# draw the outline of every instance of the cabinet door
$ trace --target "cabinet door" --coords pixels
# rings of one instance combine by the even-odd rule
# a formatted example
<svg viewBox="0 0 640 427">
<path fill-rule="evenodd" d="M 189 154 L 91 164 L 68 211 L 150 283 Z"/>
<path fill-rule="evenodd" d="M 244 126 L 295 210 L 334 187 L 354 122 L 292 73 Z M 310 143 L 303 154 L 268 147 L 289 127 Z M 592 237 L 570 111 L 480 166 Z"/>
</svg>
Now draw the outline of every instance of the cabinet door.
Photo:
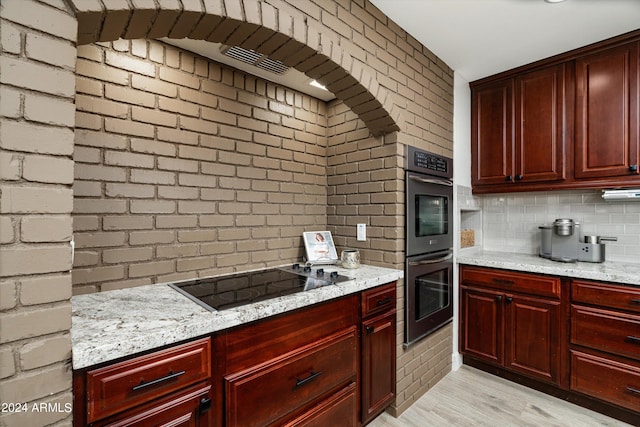
<svg viewBox="0 0 640 427">
<path fill-rule="evenodd" d="M 395 384 L 396 358 L 395 354 L 396 344 L 396 321 L 395 310 L 363 322 L 362 327 L 362 420 L 364 425 L 381 412 L 395 399 Z"/>
<path fill-rule="evenodd" d="M 505 362 L 506 367 L 549 382 L 558 382 L 560 371 L 560 324 L 560 301 L 549 300 L 515 294 L 517 295 L 505 295 L 506 317 Z"/>
<path fill-rule="evenodd" d="M 513 145 L 514 141 L 513 130 L 513 109 L 512 102 L 513 80 L 509 79 L 492 85 L 474 89 L 472 93 L 472 181 L 473 185 L 502 184 L 509 180 L 513 173 Z"/>
<path fill-rule="evenodd" d="M 502 293 L 466 286 L 461 286 L 461 297 L 460 302 L 461 306 L 460 323 L 460 346 L 462 353 L 496 364 L 503 365 L 503 338 L 504 334 L 503 323 L 503 297 Z"/>
<path fill-rule="evenodd" d="M 565 64 L 527 73 L 515 79 L 515 154 L 516 164 L 514 180 L 525 182 L 551 181 L 564 179 L 565 114 Z"/>
<path fill-rule="evenodd" d="M 621 176 L 638 174 L 639 121 L 638 116 L 638 86 L 640 78 L 638 74 L 638 44 L 635 42 L 616 48 L 597 53 L 576 60 L 576 127 L 575 150 L 575 178 L 593 178 Z"/>
</svg>

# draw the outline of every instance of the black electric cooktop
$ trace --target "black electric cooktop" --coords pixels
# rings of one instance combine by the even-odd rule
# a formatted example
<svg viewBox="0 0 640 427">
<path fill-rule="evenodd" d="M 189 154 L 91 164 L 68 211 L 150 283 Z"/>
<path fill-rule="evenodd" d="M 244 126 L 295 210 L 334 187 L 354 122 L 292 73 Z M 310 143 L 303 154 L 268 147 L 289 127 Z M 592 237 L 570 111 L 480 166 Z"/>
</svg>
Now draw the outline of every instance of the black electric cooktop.
<svg viewBox="0 0 640 427">
<path fill-rule="evenodd" d="M 205 308 L 212 311 L 232 308 L 277 297 L 296 293 L 349 280 L 350 278 L 340 275 L 335 271 L 327 271 L 323 268 L 317 268 L 303 267 L 295 263 L 291 268 L 275 268 L 234 274 L 223 276 L 169 284 L 169 285 Z"/>
</svg>

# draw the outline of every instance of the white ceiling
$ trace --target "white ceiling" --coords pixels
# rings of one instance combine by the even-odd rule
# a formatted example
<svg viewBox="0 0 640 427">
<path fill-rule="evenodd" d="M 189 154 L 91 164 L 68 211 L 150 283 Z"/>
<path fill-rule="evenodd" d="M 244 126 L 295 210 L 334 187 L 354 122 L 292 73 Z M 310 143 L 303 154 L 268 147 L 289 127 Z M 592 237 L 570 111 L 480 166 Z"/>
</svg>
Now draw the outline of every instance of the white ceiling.
<svg viewBox="0 0 640 427">
<path fill-rule="evenodd" d="M 560 53 L 564 52 L 640 28 L 640 0 L 567 0 L 563 3 L 549 4 L 542 0 L 369 0 L 381 11 L 414 37 L 468 81 L 472 81 Z"/>
<path fill-rule="evenodd" d="M 640 28 L 640 0 L 567 0 L 562 3 L 550 4 L 542 0 L 369 0 L 379 9 L 429 49 L 467 81 L 472 81 L 560 53 L 564 52 Z M 335 97 L 332 93 L 309 86 L 310 78 L 292 69 L 280 76 L 262 70 L 221 54 L 219 44 L 198 40 L 180 39 L 162 39 L 167 42 L 245 71 L 298 90 L 320 99 L 327 101 Z"/>
</svg>

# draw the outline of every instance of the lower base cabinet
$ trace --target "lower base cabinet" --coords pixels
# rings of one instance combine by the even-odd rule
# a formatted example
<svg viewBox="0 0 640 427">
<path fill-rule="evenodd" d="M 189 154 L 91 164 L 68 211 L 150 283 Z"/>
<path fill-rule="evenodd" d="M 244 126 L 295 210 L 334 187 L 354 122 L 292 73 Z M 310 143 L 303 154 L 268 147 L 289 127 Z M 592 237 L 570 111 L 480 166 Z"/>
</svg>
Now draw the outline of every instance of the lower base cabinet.
<svg viewBox="0 0 640 427">
<path fill-rule="evenodd" d="M 255 427 L 271 425 L 282 420 L 300 408 L 304 408 L 309 404 L 344 388 L 345 384 L 355 386 L 357 375 L 357 332 L 354 326 L 305 348 L 293 351 L 266 362 L 260 363 L 245 370 L 225 377 L 226 425 L 230 427 Z"/>
<path fill-rule="evenodd" d="M 564 336 L 564 328 L 561 319 L 560 279 L 497 270 L 462 267 L 460 276 L 462 280 L 460 294 L 460 350 L 465 355 L 540 380 L 556 384 L 561 383 L 561 350 Z"/>
<path fill-rule="evenodd" d="M 287 426 L 354 427 L 367 424 L 395 400 L 396 320 L 396 283 L 394 282 L 355 294 L 243 326 L 217 335 L 215 347 L 219 357 L 219 375 L 223 379 L 215 399 L 224 412 L 216 425 L 231 427 Z"/>
<path fill-rule="evenodd" d="M 372 420 L 394 401 L 396 394 L 396 336 L 395 283 L 363 293 L 363 318 L 361 330 L 362 342 L 362 365 L 361 369 L 362 405 L 362 424 L 366 424 Z"/>
<path fill-rule="evenodd" d="M 464 358 L 464 363 L 553 395 L 640 427 L 640 287 L 506 271 L 497 269 L 471 266 L 460 266 L 460 350 Z"/>
<path fill-rule="evenodd" d="M 640 425 L 640 289 L 636 287 L 628 287 L 590 281 L 574 280 L 572 284 L 571 303 L 571 390 L 638 412 L 636 425 Z"/>
<path fill-rule="evenodd" d="M 215 333 L 211 336 L 114 363 L 74 372 L 74 426 L 123 426 L 256 427 L 276 426 L 357 427 L 368 423 L 395 400 L 396 339 L 396 282 L 388 284 Z"/>
</svg>

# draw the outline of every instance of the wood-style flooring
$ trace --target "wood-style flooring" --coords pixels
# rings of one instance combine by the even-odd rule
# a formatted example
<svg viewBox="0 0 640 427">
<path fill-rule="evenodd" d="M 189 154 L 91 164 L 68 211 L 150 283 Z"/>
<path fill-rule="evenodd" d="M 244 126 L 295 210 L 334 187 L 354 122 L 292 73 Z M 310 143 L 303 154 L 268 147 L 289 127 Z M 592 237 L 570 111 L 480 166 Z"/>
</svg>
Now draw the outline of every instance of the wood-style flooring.
<svg viewBox="0 0 640 427">
<path fill-rule="evenodd" d="M 449 426 L 525 427 L 561 427 L 630 426 L 622 422 L 542 393 L 464 365 L 457 371 L 451 372 L 408 409 L 397 419 L 385 412 L 370 423 L 368 427 L 430 427 Z"/>
</svg>

